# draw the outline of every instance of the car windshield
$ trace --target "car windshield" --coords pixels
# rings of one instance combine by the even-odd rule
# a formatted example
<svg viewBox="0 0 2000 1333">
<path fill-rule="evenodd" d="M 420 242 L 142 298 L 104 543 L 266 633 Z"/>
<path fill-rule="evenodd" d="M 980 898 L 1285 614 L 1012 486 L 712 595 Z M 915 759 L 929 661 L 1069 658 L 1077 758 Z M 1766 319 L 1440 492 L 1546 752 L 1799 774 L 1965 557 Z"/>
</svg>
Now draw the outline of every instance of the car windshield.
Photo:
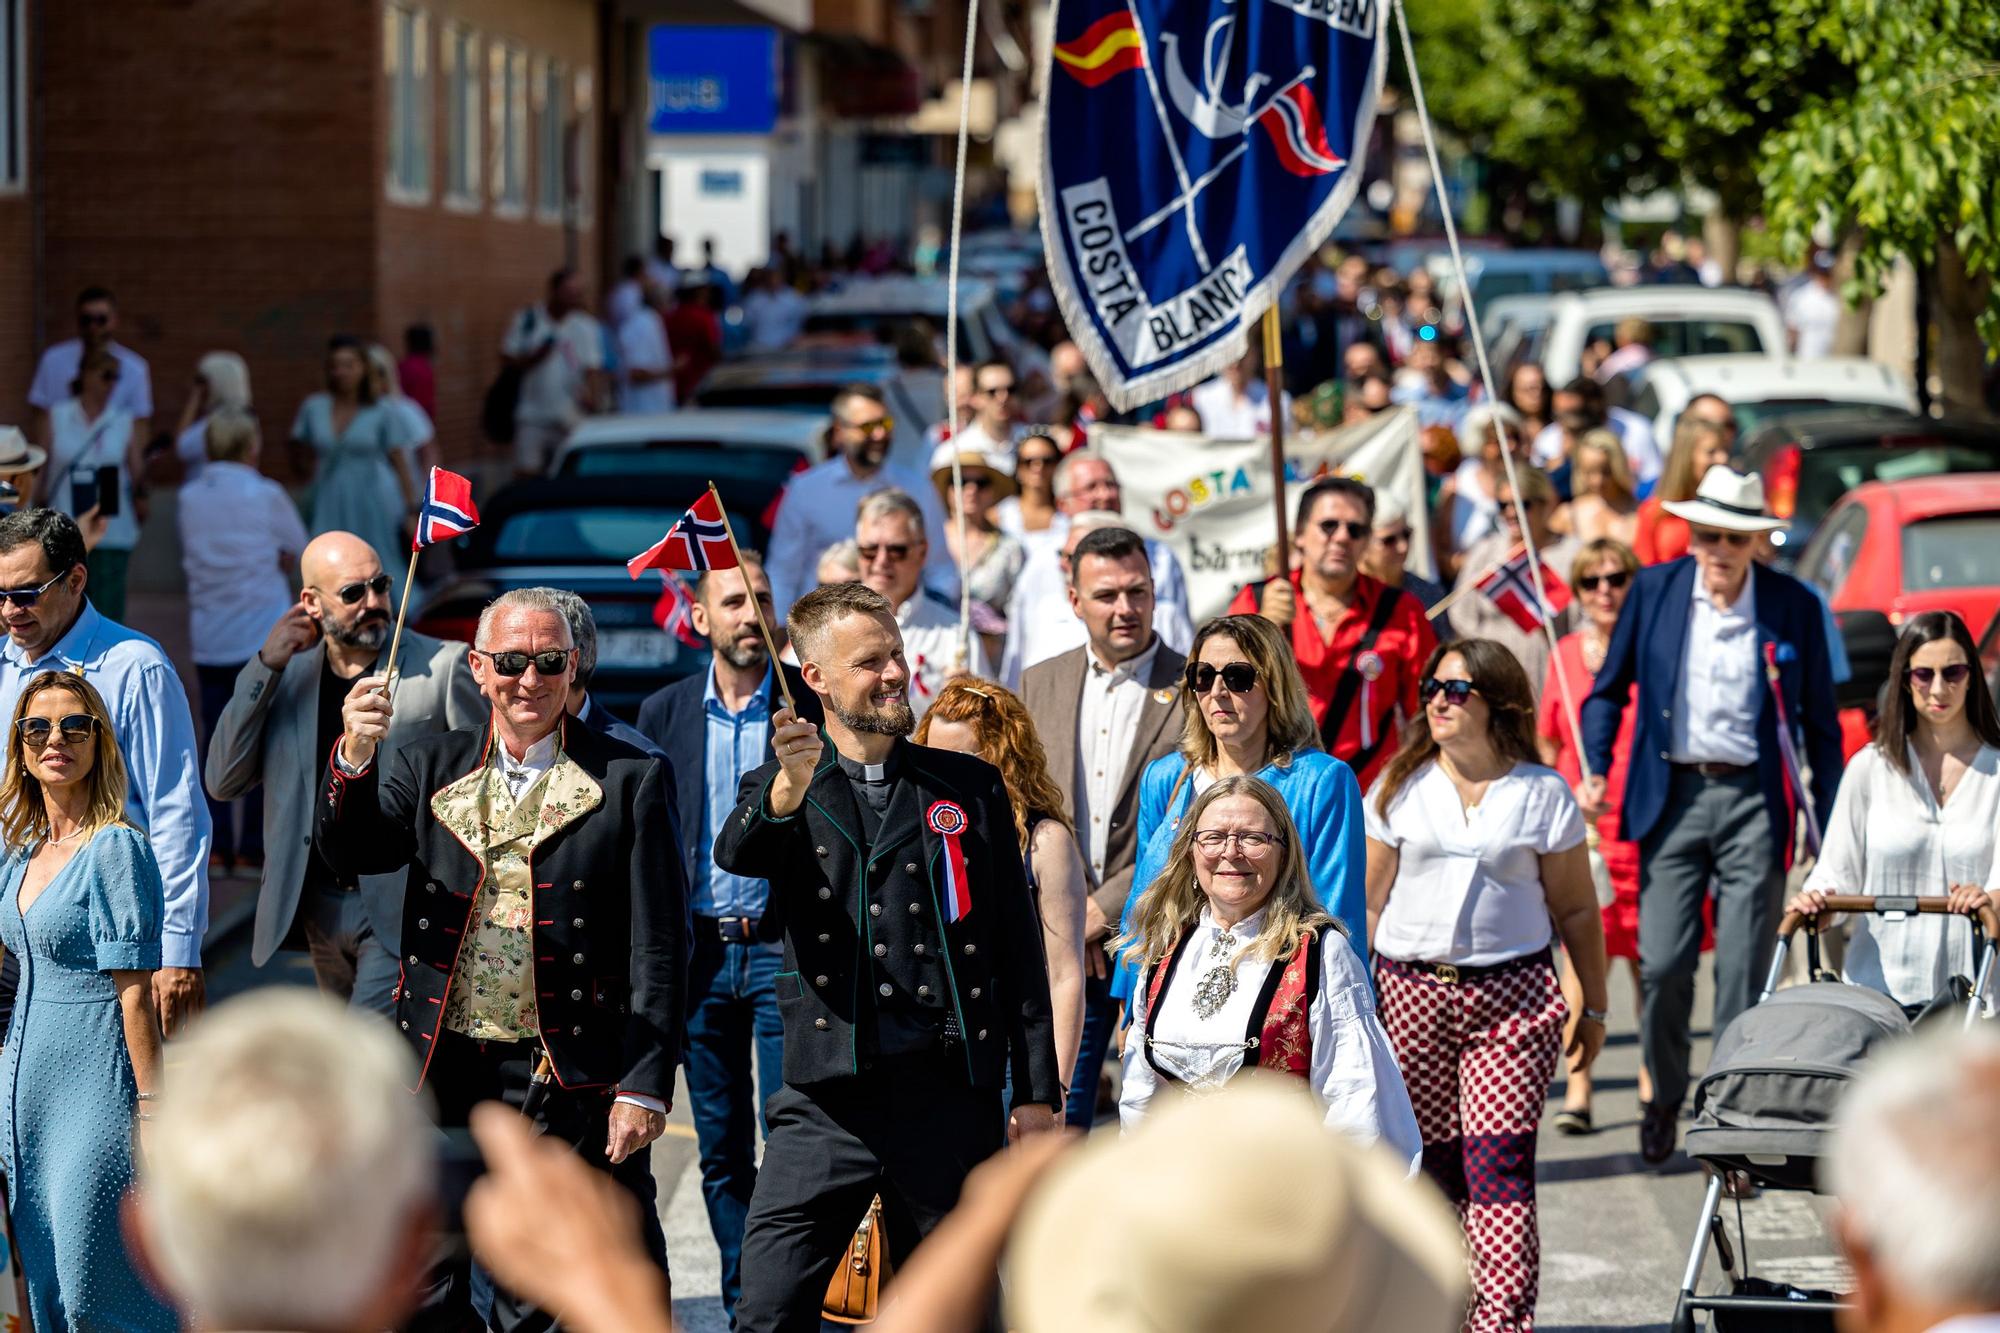
<svg viewBox="0 0 2000 1333">
<path fill-rule="evenodd" d="M 846 382 L 796 384 L 734 383 L 698 388 L 694 396 L 694 404 L 704 407 L 759 408 L 822 414 L 830 413 L 832 402 Z"/>
<path fill-rule="evenodd" d="M 1869 444 L 1811 449 L 1803 453 L 1793 521 L 1815 522 L 1849 491 L 1871 480 L 1893 481 L 1926 476 L 2000 470 L 2000 436 L 1989 449 L 1936 441 L 1883 446 Z"/>
<path fill-rule="evenodd" d="M 2000 586 L 2000 513 L 1950 515 L 1907 525 L 1902 532 L 1904 588 L 1909 592 Z"/>
<path fill-rule="evenodd" d="M 803 330 L 807 334 L 852 334 L 865 335 L 886 346 L 900 346 L 906 336 L 938 341 L 944 321 L 913 312 L 871 311 L 823 311 L 808 316 Z M 976 360 L 982 353 L 975 345 L 970 328 L 971 312 L 961 311 L 958 354 L 961 360 Z"/>
<path fill-rule="evenodd" d="M 600 444 L 571 449 L 564 457 L 559 475 L 567 477 L 596 477 L 617 476 L 659 478 L 684 482 L 692 495 L 700 492 L 710 480 L 725 492 L 757 485 L 775 495 L 806 457 L 790 447 L 748 444 L 740 441 L 700 441 L 677 439 L 630 444 Z"/>
<path fill-rule="evenodd" d="M 491 546 L 494 561 L 503 564 L 620 565 L 659 542 L 683 511 L 663 505 L 645 506 L 604 505 L 556 508 L 515 513 L 505 519 Z M 729 519 L 745 545 L 754 541 L 757 530 L 748 516 L 731 510 Z M 690 504 L 700 492 L 690 491 Z"/>
<path fill-rule="evenodd" d="M 1656 358 L 1680 357 L 1707 354 L 1756 353 L 1767 350 L 1756 327 L 1746 322 L 1713 320 L 1677 320 L 1657 318 L 1649 320 L 1654 332 L 1653 352 Z M 1585 342 L 1613 341 L 1615 324 L 1606 322 L 1590 327 Z"/>
<path fill-rule="evenodd" d="M 1803 415 L 1836 412 L 1854 416 L 1887 416 L 1904 414 L 1905 409 L 1873 402 L 1853 402 L 1822 398 L 1773 398 L 1758 402 L 1733 401 L 1732 408 L 1742 434 L 1745 438 L 1761 426 L 1786 418 Z"/>
</svg>

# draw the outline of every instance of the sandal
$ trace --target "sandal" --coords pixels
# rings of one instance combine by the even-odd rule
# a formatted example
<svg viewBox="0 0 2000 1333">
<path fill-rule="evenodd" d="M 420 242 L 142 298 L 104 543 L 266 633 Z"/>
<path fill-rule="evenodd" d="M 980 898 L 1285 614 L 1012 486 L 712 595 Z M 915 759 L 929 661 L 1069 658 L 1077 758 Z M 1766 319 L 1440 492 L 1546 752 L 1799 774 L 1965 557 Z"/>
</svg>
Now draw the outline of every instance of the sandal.
<svg viewBox="0 0 2000 1333">
<path fill-rule="evenodd" d="M 1567 1136 L 1581 1136 L 1595 1133 L 1591 1109 L 1587 1108 L 1577 1109 L 1565 1108 L 1558 1112 L 1553 1119 L 1553 1127 L 1557 1132 Z"/>
</svg>

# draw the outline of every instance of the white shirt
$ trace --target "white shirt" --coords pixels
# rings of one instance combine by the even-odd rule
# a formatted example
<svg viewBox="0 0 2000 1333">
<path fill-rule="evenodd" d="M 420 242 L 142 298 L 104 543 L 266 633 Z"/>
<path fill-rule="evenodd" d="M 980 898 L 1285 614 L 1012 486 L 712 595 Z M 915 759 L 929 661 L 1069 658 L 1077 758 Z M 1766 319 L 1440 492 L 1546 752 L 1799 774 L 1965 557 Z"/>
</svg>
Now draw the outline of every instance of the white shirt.
<svg viewBox="0 0 2000 1333">
<path fill-rule="evenodd" d="M 999 678 L 1011 688 L 1018 689 L 1022 673 L 1030 667 L 1088 643 L 1088 631 L 1070 607 L 1060 556 L 1068 528 L 1067 515 L 1057 515 L 1063 533 L 1054 546 L 1039 553 L 1031 550 L 1012 592 L 1007 611 L 1008 633 Z M 1170 548 L 1152 539 L 1144 539 L 1155 591 L 1154 630 L 1173 650 L 1185 653 L 1193 642 L 1194 629 L 1188 610 L 1186 582 L 1178 558 Z"/>
<path fill-rule="evenodd" d="M 1372 790 L 1364 803 L 1367 837 L 1398 851 L 1399 862 L 1392 890 L 1371 942 L 1379 955 L 1401 961 L 1490 966 L 1534 954 L 1550 943 L 1552 927 L 1539 857 L 1573 848 L 1585 839 L 1584 819 L 1567 785 L 1553 768 L 1522 763 L 1489 784 L 1477 807 L 1465 809 L 1451 780 L 1433 759 L 1406 782 L 1384 817 Z"/>
<path fill-rule="evenodd" d="M 517 762 L 506 747 L 495 738 L 502 778 L 513 800 L 518 803 L 531 786 L 554 766 L 561 731 L 559 727 L 530 745 Z"/>
<path fill-rule="evenodd" d="M 51 478 L 50 505 L 76 518 L 81 512 L 75 504 L 73 482 L 79 475 L 88 480 L 96 468 L 116 466 L 118 470 L 119 513 L 110 519 L 100 546 L 110 550 L 131 551 L 138 541 L 139 527 L 132 500 L 130 479 L 126 466 L 126 455 L 134 424 L 134 418 L 118 405 L 115 396 L 95 422 L 86 421 L 80 401 L 69 397 L 50 408 L 51 444 L 46 473 Z"/>
<path fill-rule="evenodd" d="M 957 604 L 922 588 L 896 611 L 910 677 L 908 701 L 916 717 L 920 720 L 959 662 L 962 644 Z M 964 669 L 972 675 L 991 678 L 993 668 L 976 633 L 970 633 L 969 655 L 964 660 Z"/>
<path fill-rule="evenodd" d="M 582 403 L 589 373 L 603 369 L 604 362 L 603 338 L 597 321 L 585 311 L 574 310 L 557 323 L 539 303 L 514 315 L 500 349 L 506 357 L 529 357 L 553 339 L 555 348 L 523 374 L 516 414 L 518 422 L 560 426 L 571 426 L 583 415 Z"/>
<path fill-rule="evenodd" d="M 1219 376 L 1196 387 L 1190 394 L 1190 403 L 1201 418 L 1203 434 L 1213 439 L 1250 439 L 1271 432 L 1271 416 L 1268 386 L 1262 379 L 1249 381 L 1240 397 L 1226 378 Z M 1285 411 L 1289 412 L 1292 401 L 1287 393 L 1282 399 Z"/>
<path fill-rule="evenodd" d="M 46 410 L 73 396 L 73 385 L 80 367 L 83 349 L 80 339 L 73 338 L 49 346 L 42 354 L 28 396 L 30 405 Z M 153 413 L 149 367 L 145 358 L 113 340 L 108 347 L 120 365 L 120 377 L 110 396 L 110 403 L 128 413 L 135 421 L 149 419 Z"/>
<path fill-rule="evenodd" d="M 1716 608 L 1697 573 L 1680 677 L 1671 722 L 1670 760 L 1677 763 L 1718 762 L 1748 766 L 1758 762 L 1757 733 L 1762 683 L 1757 659 L 1758 639 L 1754 598 L 1754 573 L 1747 576 L 1736 602 L 1725 610 Z"/>
<path fill-rule="evenodd" d="M 673 367 L 666 330 L 661 316 L 651 307 L 642 304 L 618 324 L 617 331 L 622 370 L 669 371 Z M 619 387 L 619 407 L 622 412 L 633 413 L 669 412 L 675 409 L 675 391 L 671 376 L 642 384 L 633 383 L 621 372 Z"/>
<path fill-rule="evenodd" d="M 809 306 L 807 300 L 794 289 L 782 283 L 775 291 L 753 290 L 742 299 L 741 310 L 747 333 L 747 345 L 751 351 L 770 351 L 784 348 L 802 332 Z"/>
<path fill-rule="evenodd" d="M 1422 1139 L 1402 1074 L 1376 1013 L 1373 993 L 1363 966 L 1343 933 L 1334 929 L 1322 941 L 1320 985 L 1308 1013 L 1311 1042 L 1308 1083 L 1325 1107 L 1324 1124 L 1365 1144 L 1380 1143 L 1397 1155 L 1413 1176 L 1420 1163 Z M 1205 1020 L 1194 1011 L 1194 994 L 1202 976 L 1227 960 L 1215 945 L 1221 933 L 1205 907 L 1195 933 L 1166 983 L 1158 1019 L 1148 1037 L 1144 987 L 1133 998 L 1135 1026 L 1124 1047 L 1120 1123 L 1127 1133 L 1145 1117 L 1162 1079 L 1145 1053 L 1150 1040 L 1162 1066 L 1210 1072 L 1218 1081 L 1235 1075 L 1249 1052 L 1248 1029 L 1272 961 L 1243 957 L 1234 964 L 1235 988 L 1217 1012 Z M 1234 953 L 1255 938 L 1265 915 L 1260 910 L 1233 927 Z"/>
<path fill-rule="evenodd" d="M 944 538 L 942 508 L 936 491 L 927 478 L 888 463 L 869 477 L 857 477 L 845 457 L 839 455 L 793 476 L 786 486 L 772 529 L 766 568 L 772 587 L 774 604 L 781 618 L 796 599 L 817 586 L 817 560 L 830 545 L 855 537 L 859 502 L 870 493 L 890 487 L 905 490 L 925 512 L 929 553 L 925 568 L 926 582 L 949 595 L 957 590 L 956 568 Z"/>
<path fill-rule="evenodd" d="M 1149 691 L 1146 683 L 1161 646 L 1157 635 L 1151 646 L 1139 655 L 1107 670 L 1092 652 L 1086 652 L 1086 670 L 1079 703 L 1075 821 L 1085 837 L 1086 849 L 1095 880 L 1102 883 L 1109 821 L 1125 781 L 1139 716 Z"/>
<path fill-rule="evenodd" d="M 1832 353 L 1843 305 L 1837 294 L 1809 280 L 1798 288 L 1787 300 L 1784 311 L 1785 322 L 1795 339 L 1794 355 L 1800 359 L 1823 358 Z"/>
<path fill-rule="evenodd" d="M 1937 896 L 1956 883 L 2000 887 L 1994 873 L 1995 830 L 2000 828 L 2000 750 L 1983 746 L 1940 809 L 1912 746 L 1908 755 L 1909 773 L 1898 772 L 1872 743 L 1856 754 L 1843 774 L 1817 862 L 1803 887 L 1830 894 Z M 1926 1002 L 1938 994 L 1952 974 L 1973 977 L 1970 930 L 1963 918 L 1913 915 L 1900 921 L 1867 913 L 1848 918 L 1848 944 L 1843 967 L 1845 980 L 1888 993 L 1903 1004 Z"/>
<path fill-rule="evenodd" d="M 176 437 L 176 453 L 183 465 L 185 482 L 191 482 L 200 475 L 207 462 L 206 445 L 206 431 L 210 416 L 204 415 Z"/>
<path fill-rule="evenodd" d="M 223 461 L 208 465 L 179 491 L 178 517 L 188 589 L 192 658 L 200 665 L 241 666 L 259 651 L 270 629 L 293 603 L 291 577 L 279 566 L 280 553 L 298 558 L 308 540 L 297 508 L 282 486 L 243 463 Z"/>
<path fill-rule="evenodd" d="M 1664 457 L 1655 437 L 1651 422 L 1642 415 L 1625 408 L 1613 406 L 1607 409 L 1607 427 L 1620 438 L 1637 483 L 1642 487 L 1657 481 L 1663 471 Z M 1557 464 L 1562 458 L 1563 428 L 1553 421 L 1537 434 L 1531 446 L 1532 457 L 1537 464 L 1546 468 Z"/>
</svg>

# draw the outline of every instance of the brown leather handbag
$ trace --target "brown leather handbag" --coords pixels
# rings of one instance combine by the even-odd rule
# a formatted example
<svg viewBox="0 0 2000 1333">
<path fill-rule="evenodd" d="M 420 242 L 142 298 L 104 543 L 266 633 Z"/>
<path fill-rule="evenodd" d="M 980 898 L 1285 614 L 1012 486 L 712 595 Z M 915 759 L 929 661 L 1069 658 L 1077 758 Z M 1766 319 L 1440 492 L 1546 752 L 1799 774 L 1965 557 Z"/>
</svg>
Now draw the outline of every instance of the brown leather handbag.
<svg viewBox="0 0 2000 1333">
<path fill-rule="evenodd" d="M 881 1289 L 889 1274 L 890 1268 L 885 1245 L 881 1197 L 877 1195 L 872 1200 L 850 1243 L 831 1277 L 823 1303 L 823 1318 L 834 1323 L 858 1325 L 872 1322 L 878 1315 Z"/>
</svg>

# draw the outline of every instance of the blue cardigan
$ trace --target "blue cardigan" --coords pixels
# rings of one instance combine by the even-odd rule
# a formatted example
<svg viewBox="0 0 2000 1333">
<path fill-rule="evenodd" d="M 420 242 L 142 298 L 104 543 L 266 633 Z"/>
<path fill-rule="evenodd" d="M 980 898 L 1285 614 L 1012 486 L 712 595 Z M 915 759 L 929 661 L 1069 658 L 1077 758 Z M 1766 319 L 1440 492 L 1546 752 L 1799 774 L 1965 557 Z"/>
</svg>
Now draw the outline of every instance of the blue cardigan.
<svg viewBox="0 0 2000 1333">
<path fill-rule="evenodd" d="M 1326 909 L 1341 920 L 1358 955 L 1366 959 L 1365 834 L 1360 789 L 1348 764 L 1317 750 L 1295 752 L 1287 764 L 1269 763 L 1255 775 L 1277 788 L 1299 829 L 1308 877 Z M 1136 833 L 1139 851 L 1132 885 L 1121 917 L 1121 931 L 1130 931 L 1135 903 L 1165 867 L 1178 824 L 1196 796 L 1192 781 L 1182 783 L 1171 811 L 1167 806 L 1187 761 L 1174 752 L 1152 762 L 1142 773 Z M 1112 994 L 1127 1000 L 1135 989 L 1136 969 L 1126 963 L 1113 972 Z"/>
</svg>

